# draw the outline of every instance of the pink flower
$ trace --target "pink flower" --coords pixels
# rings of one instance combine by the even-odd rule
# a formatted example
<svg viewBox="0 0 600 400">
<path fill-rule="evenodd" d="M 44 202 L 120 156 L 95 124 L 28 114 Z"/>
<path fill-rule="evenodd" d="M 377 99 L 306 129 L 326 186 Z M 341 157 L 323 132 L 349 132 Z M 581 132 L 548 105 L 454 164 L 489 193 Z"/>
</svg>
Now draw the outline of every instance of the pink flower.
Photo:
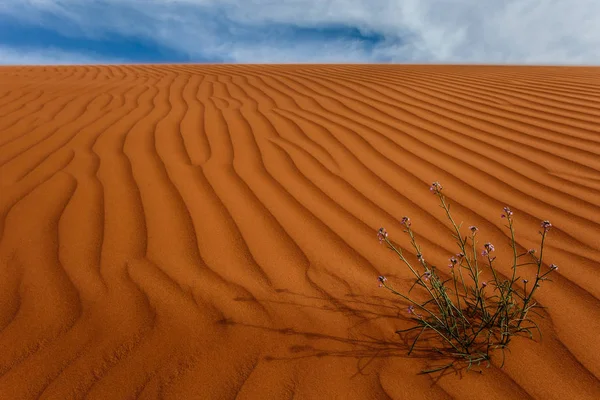
<svg viewBox="0 0 600 400">
<path fill-rule="evenodd" d="M 528 252 L 529 254 L 533 254 L 537 251 L 534 249 L 529 249 Z"/>
<path fill-rule="evenodd" d="M 450 262 L 449 267 L 452 268 L 458 263 L 458 262 L 457 258 L 453 257 L 452 256 L 449 260 Z"/>
<path fill-rule="evenodd" d="M 513 213 L 510 209 L 510 208 L 506 206 L 503 210 L 504 210 L 504 214 L 501 215 L 501 218 L 510 218 L 513 214 Z"/>
<path fill-rule="evenodd" d="M 541 226 L 544 230 L 544 232 L 548 232 L 552 226 L 552 225 L 549 220 L 545 220 L 541 222 Z"/>
<path fill-rule="evenodd" d="M 425 263 L 425 260 L 422 254 L 419 253 L 416 255 L 418 260 L 421 264 L 423 264 Z"/>
<path fill-rule="evenodd" d="M 470 226 L 469 229 L 474 235 L 478 230 L 479 229 L 475 226 Z"/>
<path fill-rule="evenodd" d="M 482 251 L 482 256 L 488 256 L 491 252 L 495 251 L 493 244 L 489 243 L 485 243 L 484 246 L 485 250 Z"/>
<path fill-rule="evenodd" d="M 404 226 L 409 227 L 411 226 L 411 222 L 409 217 L 405 216 L 401 219 L 401 224 L 406 225 Z"/>
<path fill-rule="evenodd" d="M 379 229 L 377 235 L 378 238 L 380 243 L 382 243 L 386 238 L 387 240 L 388 234 L 387 232 L 383 227 Z"/>
<path fill-rule="evenodd" d="M 486 287 L 487 285 L 488 284 L 484 281 L 482 282 L 481 283 L 482 287 Z"/>
<path fill-rule="evenodd" d="M 413 305 L 409 305 L 407 309 L 407 312 L 410 314 L 414 314 L 414 307 Z"/>
<path fill-rule="evenodd" d="M 558 270 L 558 266 L 554 264 L 552 264 L 549 266 L 551 270 Z"/>
<path fill-rule="evenodd" d="M 387 280 L 387 278 L 383 276 L 379 276 L 378 279 L 379 283 L 380 281 L 379 287 L 382 287 L 383 285 Z"/>
<path fill-rule="evenodd" d="M 423 277 L 425 281 L 429 281 L 429 280 L 431 276 L 432 275 L 430 271 L 426 271 L 423 276 Z"/>
<path fill-rule="evenodd" d="M 442 186 L 439 182 L 435 181 L 437 182 L 433 182 L 430 188 L 430 191 L 435 194 L 440 194 L 443 188 Z"/>
</svg>

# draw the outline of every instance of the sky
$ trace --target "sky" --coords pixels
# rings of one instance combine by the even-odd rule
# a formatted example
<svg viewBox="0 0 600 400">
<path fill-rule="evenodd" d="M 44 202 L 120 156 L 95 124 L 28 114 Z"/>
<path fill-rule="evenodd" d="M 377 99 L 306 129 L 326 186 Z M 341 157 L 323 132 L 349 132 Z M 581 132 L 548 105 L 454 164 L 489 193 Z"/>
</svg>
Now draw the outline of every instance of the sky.
<svg viewBox="0 0 600 400">
<path fill-rule="evenodd" d="M 0 64 L 223 63 L 440 63 L 600 65 L 600 1 L 596 0 L 0 0 Z"/>
</svg>

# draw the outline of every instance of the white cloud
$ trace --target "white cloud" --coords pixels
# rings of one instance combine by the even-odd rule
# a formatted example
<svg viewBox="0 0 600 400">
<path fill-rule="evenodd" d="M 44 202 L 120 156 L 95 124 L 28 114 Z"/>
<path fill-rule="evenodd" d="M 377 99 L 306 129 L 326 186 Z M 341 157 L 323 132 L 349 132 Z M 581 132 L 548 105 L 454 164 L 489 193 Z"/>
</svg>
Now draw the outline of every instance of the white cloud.
<svg viewBox="0 0 600 400">
<path fill-rule="evenodd" d="M 600 2 L 593 0 L 178 0 L 4 0 L 0 8 L 0 14 L 51 26 L 67 34 L 87 35 L 96 37 L 109 32 L 143 37 L 188 54 L 193 58 L 202 56 L 236 62 L 365 62 L 385 60 L 397 62 L 600 64 Z M 325 38 L 320 41 L 295 41 L 291 38 L 268 35 L 268 27 L 273 24 L 280 26 L 315 27 L 338 25 L 358 27 L 361 31 L 380 34 L 386 39 L 367 47 L 351 37 Z M 51 20 L 49 14 L 71 23 L 66 25 Z M 74 26 L 79 27 L 76 33 L 72 31 Z"/>
<path fill-rule="evenodd" d="M 87 64 L 103 64 L 124 62 L 125 61 L 113 58 L 107 59 L 99 55 L 97 57 L 75 52 L 70 52 L 55 48 L 17 48 L 0 45 L 0 65 L 52 65 Z"/>
</svg>

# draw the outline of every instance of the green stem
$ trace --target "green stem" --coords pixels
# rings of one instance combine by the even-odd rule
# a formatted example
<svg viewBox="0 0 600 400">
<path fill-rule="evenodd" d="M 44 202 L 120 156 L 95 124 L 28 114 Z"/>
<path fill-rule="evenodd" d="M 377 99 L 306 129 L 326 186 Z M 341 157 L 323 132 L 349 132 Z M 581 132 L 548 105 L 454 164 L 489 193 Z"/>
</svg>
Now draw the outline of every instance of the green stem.
<svg viewBox="0 0 600 400">
<path fill-rule="evenodd" d="M 545 229 L 542 235 L 540 250 L 540 256 L 537 262 L 537 270 L 536 279 L 534 283 L 530 293 L 525 297 L 522 310 L 520 314 L 519 321 L 516 328 L 519 328 L 527 312 L 527 306 L 529 302 L 532 298 L 536 290 L 539 286 L 538 284 L 540 280 L 540 274 L 543 256 L 544 244 L 546 233 Z"/>
<path fill-rule="evenodd" d="M 386 243 L 396 252 L 402 261 L 406 264 L 416 277 L 418 282 L 425 288 L 431 297 L 436 303 L 436 304 L 441 312 L 442 307 L 435 295 L 431 291 L 422 279 L 421 277 L 414 269 L 408 261 L 403 255 L 401 251 L 400 251 L 390 242 L 388 238 L 385 238 Z M 408 229 L 410 233 L 410 228 L 408 228 Z"/>
</svg>

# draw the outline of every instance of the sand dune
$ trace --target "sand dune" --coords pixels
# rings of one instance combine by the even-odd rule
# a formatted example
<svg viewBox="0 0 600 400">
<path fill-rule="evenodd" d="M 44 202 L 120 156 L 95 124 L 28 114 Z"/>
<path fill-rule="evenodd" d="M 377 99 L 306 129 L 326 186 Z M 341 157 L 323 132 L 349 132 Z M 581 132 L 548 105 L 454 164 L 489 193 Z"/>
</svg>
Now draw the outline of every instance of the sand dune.
<svg viewBox="0 0 600 400">
<path fill-rule="evenodd" d="M 3 67 L 0 71 L 0 399 L 292 399 L 599 399 L 600 387 L 600 68 L 536 67 L 344 65 L 142 65 L 141 66 Z M 514 339 L 503 370 L 498 360 L 482 374 L 460 371 L 439 377 L 415 374 L 431 361 L 406 355 L 407 347 L 393 331 L 407 326 L 404 306 L 376 284 L 382 273 L 398 288 L 409 289 L 411 273 L 377 241 L 376 230 L 382 225 L 406 251 L 411 252 L 399 221 L 407 214 L 429 261 L 441 266 L 456 252 L 449 225 L 428 188 L 432 180 L 442 182 L 456 218 L 480 227 L 480 237 L 497 245 L 499 263 L 509 258 L 508 235 L 499 214 L 506 204 L 514 210 L 520 250 L 538 246 L 539 220 L 548 219 L 555 225 L 547 241 L 546 260 L 560 265 L 559 273 L 535 297 L 546 308 L 541 340 Z"/>
</svg>

